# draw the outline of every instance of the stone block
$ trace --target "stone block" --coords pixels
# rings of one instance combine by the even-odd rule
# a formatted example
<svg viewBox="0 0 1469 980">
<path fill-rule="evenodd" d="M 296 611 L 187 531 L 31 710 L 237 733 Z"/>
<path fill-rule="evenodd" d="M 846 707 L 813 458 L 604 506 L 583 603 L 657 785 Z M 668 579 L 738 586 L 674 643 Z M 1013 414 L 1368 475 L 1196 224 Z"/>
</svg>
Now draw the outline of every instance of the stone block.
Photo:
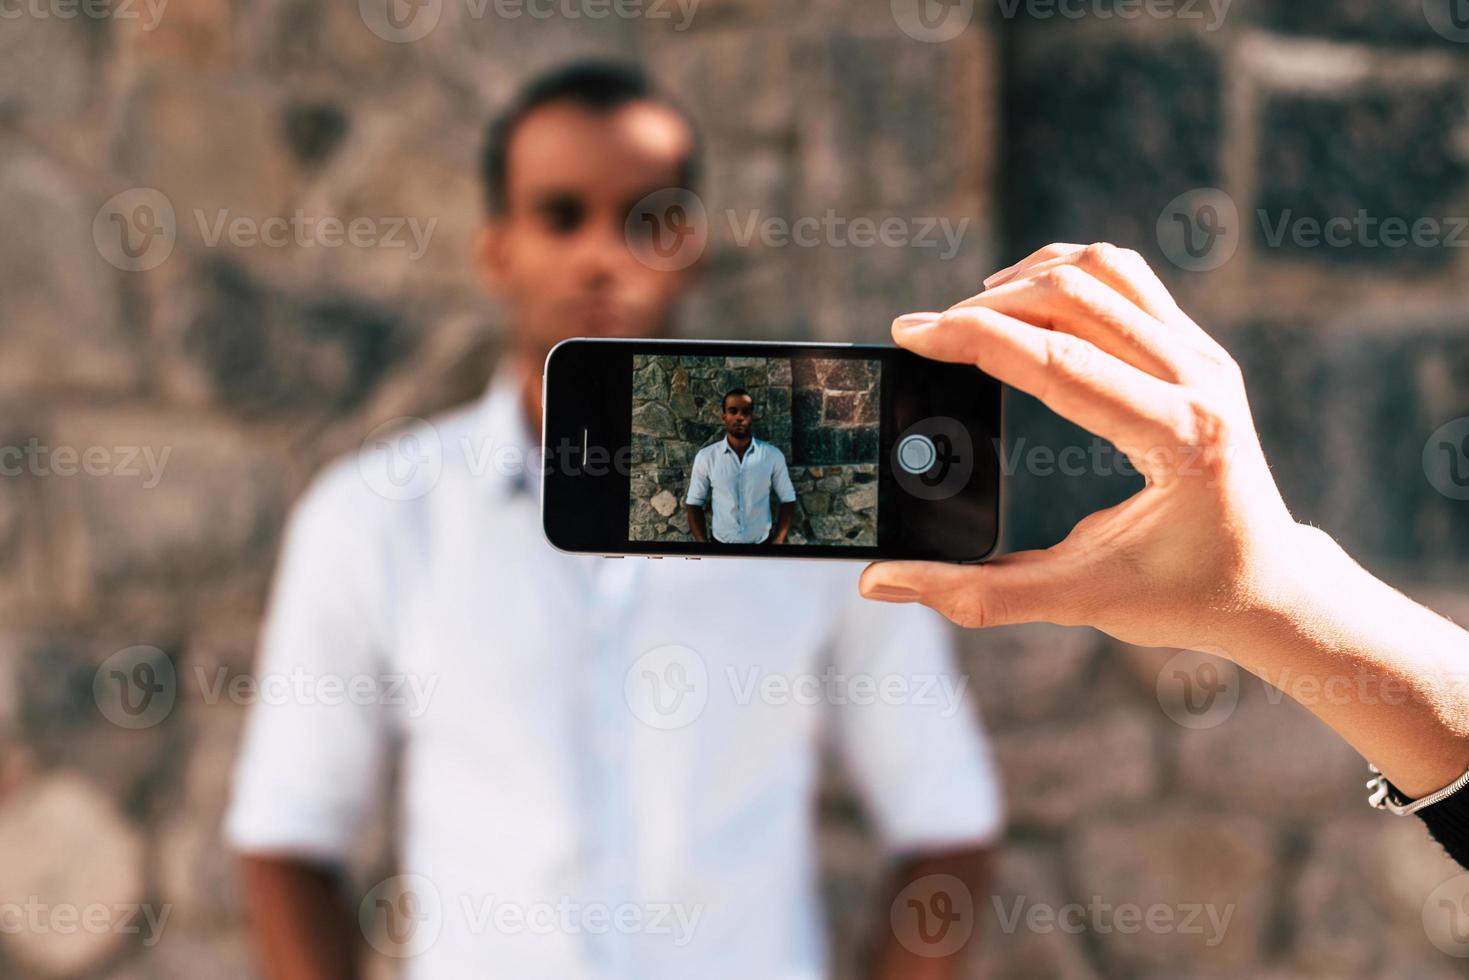
<svg viewBox="0 0 1469 980">
<path fill-rule="evenodd" d="M 1450 226 L 1463 215 L 1462 199 L 1469 177 L 1469 161 L 1460 150 L 1461 135 L 1469 125 L 1469 113 L 1457 81 L 1310 95 L 1274 94 L 1262 108 L 1259 140 L 1259 215 L 1252 228 L 1256 253 L 1268 260 L 1296 259 L 1322 264 L 1412 270 L 1445 268 L 1454 262 L 1460 250 L 1451 241 L 1469 242 L 1461 227 L 1455 236 Z M 1436 231 L 1416 227 L 1420 221 L 1433 221 Z"/>
<path fill-rule="evenodd" d="M 274 557 L 274 537 L 283 519 L 285 490 L 281 464 L 266 448 L 240 432 L 187 417 L 147 412 L 92 411 L 76 410 L 57 415 L 54 434 L 56 447 L 100 448 L 109 464 L 100 474 L 51 475 L 58 526 L 65 529 L 56 546 L 68 589 L 77 598 L 94 589 L 125 588 L 149 582 L 191 587 L 225 581 L 260 583 Z"/>
<path fill-rule="evenodd" d="M 1155 224 L 1165 205 L 1177 195 L 1202 187 L 1219 186 L 1223 118 L 1223 75 L 1215 47 L 1186 35 L 1103 39 L 1086 31 L 1032 31 L 1019 38 L 1008 89 L 1005 138 L 1012 175 L 1022 175 L 1006 193 L 1015 214 L 1025 216 L 1005 248 L 1013 261 L 1052 241 L 1109 241 L 1143 250 L 1158 259 Z"/>
<path fill-rule="evenodd" d="M 11 228 L 25 228 L 26 234 L 6 236 L 0 247 L 0 341 L 0 388 L 12 396 L 59 390 L 119 394 L 135 390 L 141 380 L 142 362 L 137 326 L 128 320 L 129 296 L 124 285 L 124 273 L 102 259 L 92 237 L 101 202 L 70 182 L 63 169 L 13 138 L 0 138 L 0 206 Z M 10 39 L 15 21 L 6 20 L 6 37 Z"/>
<path fill-rule="evenodd" d="M 1098 646 L 1097 634 L 1089 629 L 1058 627 L 1046 623 L 988 629 L 981 631 L 956 630 L 961 665 L 971 679 L 971 685 L 988 725 L 1004 728 L 1014 724 L 1062 715 L 1089 698 L 1094 682 L 1094 662 Z"/>
<path fill-rule="evenodd" d="M 1158 793 L 1159 775 L 1154 739 L 1148 723 L 1140 716 L 1118 712 L 1099 719 L 1073 724 L 1056 724 L 1005 732 L 996 739 L 997 758 L 1005 778 L 1007 805 L 1016 826 L 1060 827 L 1082 819 L 1089 821 L 1109 809 L 1140 802 Z"/>
<path fill-rule="evenodd" d="M 1069 854 L 1077 892 L 1117 909 L 1124 904 L 1142 909 L 1143 918 L 1124 930 L 1119 919 L 1109 931 L 1088 930 L 1110 974 L 1176 970 L 1181 962 L 1200 973 L 1247 969 L 1261 959 L 1272 923 L 1272 895 L 1275 888 L 1278 861 L 1275 836 L 1267 823 L 1250 817 L 1226 817 L 1203 811 L 1171 810 L 1138 818 L 1090 821 L 1080 829 Z"/>
<path fill-rule="evenodd" d="M 30 975 L 73 976 L 95 971 L 126 944 L 129 937 L 122 927 L 131 924 L 145 900 L 143 836 L 120 815 L 107 797 L 76 774 L 44 775 L 0 802 L 0 859 L 7 870 L 0 878 L 0 904 L 21 910 L 41 927 L 0 932 L 0 944 Z M 81 928 L 86 921 L 103 921 L 103 928 Z"/>
</svg>

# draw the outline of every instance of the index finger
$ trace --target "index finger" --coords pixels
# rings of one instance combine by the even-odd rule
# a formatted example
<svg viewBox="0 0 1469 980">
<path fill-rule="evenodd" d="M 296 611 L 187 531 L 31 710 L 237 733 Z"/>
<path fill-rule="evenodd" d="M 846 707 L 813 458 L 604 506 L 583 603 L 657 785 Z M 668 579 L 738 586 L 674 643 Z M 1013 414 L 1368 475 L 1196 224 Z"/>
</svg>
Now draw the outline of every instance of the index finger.
<svg viewBox="0 0 1469 980">
<path fill-rule="evenodd" d="M 1076 335 L 1039 327 L 985 307 L 955 308 L 943 314 L 911 314 L 894 322 L 892 335 L 898 344 L 922 356 L 943 361 L 972 364 L 1001 381 L 1036 397 L 1058 414 L 1117 445 L 1143 471 L 1149 448 L 1184 445 L 1189 423 L 1188 403 L 1178 387 L 1124 362 Z"/>
</svg>

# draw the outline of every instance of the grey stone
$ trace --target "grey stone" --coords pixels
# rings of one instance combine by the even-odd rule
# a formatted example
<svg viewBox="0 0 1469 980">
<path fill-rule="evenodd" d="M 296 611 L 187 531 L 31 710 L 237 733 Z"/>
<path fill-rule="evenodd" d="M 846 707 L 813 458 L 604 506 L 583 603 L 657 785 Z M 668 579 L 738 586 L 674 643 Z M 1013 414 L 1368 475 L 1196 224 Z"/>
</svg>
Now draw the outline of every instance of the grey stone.
<svg viewBox="0 0 1469 980">
<path fill-rule="evenodd" d="M 1108 717 L 1073 725 L 1047 727 L 1007 732 L 996 740 L 997 757 L 1005 777 L 1010 815 L 1015 824 L 1056 827 L 1115 807 L 1148 799 L 1158 791 L 1159 777 L 1153 738 L 1148 725 L 1136 716 L 1118 713 Z"/>
<path fill-rule="evenodd" d="M 144 843 L 138 831 L 124 820 L 107 797 L 76 775 L 56 774 L 42 777 L 0 802 L 0 853 L 5 855 L 6 873 L 0 877 L 0 904 L 24 909 L 38 902 L 52 909 L 73 908 L 79 917 L 91 906 L 101 906 L 113 928 L 99 930 L 72 928 L 27 929 L 0 933 L 0 940 L 10 956 L 37 975 L 72 977 L 98 968 L 128 941 L 120 917 L 134 914 L 125 908 L 144 902 Z"/>
<path fill-rule="evenodd" d="M 863 511 L 875 508 L 878 502 L 878 488 L 876 483 L 869 483 L 849 490 L 844 496 L 844 500 L 848 508 L 855 511 Z"/>
<path fill-rule="evenodd" d="M 635 436 L 642 435 L 664 438 L 673 438 L 679 434 L 676 418 L 671 410 L 663 404 L 650 402 L 635 409 L 633 416 L 633 431 Z"/>
<path fill-rule="evenodd" d="M 0 347 L 0 386 L 10 397 L 48 388 L 116 394 L 132 391 L 141 381 L 138 327 L 125 318 L 130 305 L 124 291 L 124 274 L 104 260 L 93 241 L 93 224 L 103 200 L 92 198 L 70 182 L 62 169 L 12 138 L 0 138 L 0 207 L 12 228 L 26 228 L 25 237 L 8 236 L 0 250 Z M 7 38 L 17 21 L 6 19 Z"/>
<path fill-rule="evenodd" d="M 669 517 L 677 510 L 678 504 L 677 498 L 666 490 L 662 490 L 652 498 L 650 502 L 653 509 L 663 517 Z"/>
<path fill-rule="evenodd" d="M 1096 896 L 1102 903 L 1160 909 L 1154 923 L 1168 922 L 1167 926 L 1143 927 L 1133 932 L 1093 930 L 1093 938 L 1110 973 L 1175 970 L 1182 961 L 1201 973 L 1246 970 L 1261 958 L 1272 919 L 1271 897 L 1278 863 L 1275 835 L 1264 821 L 1244 816 L 1223 816 L 1203 811 L 1170 809 L 1166 812 L 1089 821 L 1079 831 L 1071 850 L 1071 868 L 1080 896 Z"/>
<path fill-rule="evenodd" d="M 1252 223 L 1257 253 L 1273 261 L 1293 260 L 1374 268 L 1433 269 L 1451 265 L 1458 250 L 1444 244 L 1448 231 L 1442 229 L 1427 247 L 1416 243 L 1408 233 L 1416 220 L 1428 218 L 1440 223 L 1457 214 L 1469 177 L 1469 162 L 1458 149 L 1459 134 L 1469 122 L 1457 80 L 1381 90 L 1334 92 L 1323 95 L 1274 94 L 1263 108 L 1259 146 L 1259 220 Z M 1331 220 L 1355 221 L 1360 213 L 1380 223 L 1391 219 L 1404 223 L 1399 236 L 1407 241 L 1395 247 L 1386 241 L 1381 225 L 1348 232 L 1345 245 L 1335 246 L 1287 232 L 1277 246 L 1270 238 L 1281 222 L 1315 221 L 1322 227 Z"/>
</svg>

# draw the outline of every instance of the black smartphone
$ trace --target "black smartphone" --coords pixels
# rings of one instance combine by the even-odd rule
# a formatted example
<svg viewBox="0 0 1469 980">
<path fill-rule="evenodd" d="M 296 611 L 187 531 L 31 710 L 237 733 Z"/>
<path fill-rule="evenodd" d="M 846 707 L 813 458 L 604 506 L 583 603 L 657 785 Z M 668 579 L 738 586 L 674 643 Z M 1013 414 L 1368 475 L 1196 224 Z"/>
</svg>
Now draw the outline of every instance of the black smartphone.
<svg viewBox="0 0 1469 980">
<path fill-rule="evenodd" d="M 558 344 L 548 355 L 543 376 L 543 527 L 550 544 L 565 552 L 613 556 L 750 557 L 980 561 L 994 553 L 1000 535 L 1001 384 L 972 366 L 937 363 L 892 346 L 608 339 L 573 339 Z"/>
</svg>

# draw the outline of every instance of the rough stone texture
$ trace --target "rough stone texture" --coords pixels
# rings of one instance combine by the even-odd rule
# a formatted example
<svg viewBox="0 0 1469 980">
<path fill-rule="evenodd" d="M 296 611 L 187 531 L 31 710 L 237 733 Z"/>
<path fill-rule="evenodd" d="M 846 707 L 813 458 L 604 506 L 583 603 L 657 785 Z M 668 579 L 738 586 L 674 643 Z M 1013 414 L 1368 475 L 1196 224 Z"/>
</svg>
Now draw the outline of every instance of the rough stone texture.
<svg viewBox="0 0 1469 980">
<path fill-rule="evenodd" d="M 1395 266 L 1410 269 L 1443 267 L 1455 261 L 1455 248 L 1438 235 L 1423 239 L 1433 244 L 1394 244 L 1421 218 L 1447 223 L 1462 212 L 1462 195 L 1469 172 L 1463 149 L 1458 146 L 1469 120 L 1460 81 L 1361 93 L 1349 90 L 1348 96 L 1275 96 L 1262 108 L 1259 171 L 1262 179 L 1256 220 L 1251 223 L 1257 248 L 1278 250 L 1280 258 L 1373 267 Z M 1403 221 L 1403 230 L 1384 238 L 1389 229 L 1364 223 L 1361 231 L 1347 230 L 1343 247 L 1315 244 L 1316 239 L 1288 233 L 1275 244 L 1278 228 L 1302 221 L 1354 220 L 1361 212 L 1377 222 Z M 1460 231 L 1457 238 L 1469 246 L 1469 236 Z"/>
<path fill-rule="evenodd" d="M 748 389 L 755 403 L 754 434 L 783 451 L 797 496 L 797 507 L 789 540 L 790 544 L 875 545 L 878 509 L 877 474 L 879 411 L 876 395 L 879 371 L 876 361 L 804 358 L 769 361 L 757 358 L 635 356 L 632 403 L 633 457 L 629 536 L 634 541 L 691 541 L 684 505 L 692 463 L 699 449 L 722 438 L 721 398 L 736 387 Z"/>
<path fill-rule="evenodd" d="M 1158 792 L 1159 782 L 1150 728 L 1144 719 L 1125 714 L 1069 726 L 1048 726 L 1039 730 L 1023 729 L 1003 734 L 997 741 L 998 760 L 1005 775 L 1010 816 L 1017 825 L 1060 826 L 1117 805 L 1139 802 Z"/>
<path fill-rule="evenodd" d="M 682 333 L 705 338 L 886 341 L 893 316 L 974 295 L 984 276 L 1047 242 L 1107 238 L 1142 250 L 1190 312 L 1241 360 L 1272 468 L 1295 515 L 1323 527 L 1411 594 L 1466 621 L 1469 507 L 1433 489 L 1420 463 L 1431 432 L 1469 413 L 1469 250 L 1272 249 L 1255 215 L 1456 217 L 1469 206 L 1466 48 L 1432 29 L 1422 0 L 1236 1 L 1221 29 L 1169 17 L 1109 17 L 1124 1 L 1081 4 L 1087 17 L 1039 16 L 1048 4 L 982 5 L 959 38 L 929 45 L 903 35 L 887 2 L 702 0 L 687 31 L 665 20 L 505 17 L 450 0 L 424 40 L 402 45 L 373 36 L 353 0 L 171 0 L 154 30 L 135 20 L 32 16 L 33 3 L 1 4 L 0 80 L 0 447 L 172 448 L 164 480 L 151 489 L 122 474 L 3 473 L 0 490 L 0 903 L 30 891 L 68 901 L 170 901 L 178 918 L 154 947 L 122 935 L 0 934 L 0 980 L 257 976 L 218 826 L 240 713 L 187 686 L 162 724 L 125 732 L 99 713 L 91 687 L 102 659 L 132 644 L 156 645 L 182 674 L 248 671 L 285 505 L 314 470 L 389 417 L 427 414 L 479 394 L 503 340 L 501 312 L 483 299 L 469 253 L 482 210 L 474 168 L 483 123 L 527 73 L 578 54 L 640 55 L 702 122 L 707 149 L 701 195 L 713 221 L 700 287 L 683 308 Z M 1421 913 L 1433 888 L 1459 873 L 1416 824 L 1361 810 L 1363 763 L 1302 711 L 1274 703 L 1248 678 L 1236 710 L 1215 727 L 1190 731 L 1171 721 L 1155 684 L 1172 651 L 1135 651 L 1081 630 L 1031 626 L 964 635 L 960 660 L 996 743 L 1013 821 L 965 976 L 1091 980 L 1448 980 L 1465 972 L 1431 945 Z M 820 800 L 823 881 L 837 978 L 865 977 L 883 858 L 851 789 L 832 766 Z M 1226 942 L 1201 949 L 1198 936 L 999 929 L 992 899 L 1057 907 L 1105 902 L 1236 904 Z M 304 215 L 438 221 L 420 259 L 391 248 L 268 248 L 205 242 L 196 214 L 262 219 Z M 1138 481 L 1115 473 L 1043 474 L 1023 456 L 1007 487 L 1009 547 L 1050 545 L 1088 511 L 1134 493 Z M 740 245 L 730 219 L 825 217 L 949 221 L 955 248 Z M 1187 272 L 1166 260 L 1154 228 L 1165 203 L 1200 186 L 1225 189 L 1247 223 L 1236 255 L 1215 273 Z M 135 186 L 161 189 L 180 218 L 174 253 L 151 273 L 122 272 L 93 248 L 92 225 L 102 203 Z M 783 446 L 805 491 L 799 529 L 842 535 L 873 499 L 871 475 L 797 439 L 800 400 L 788 397 Z M 641 516 L 680 535 L 683 468 L 718 422 L 665 405 L 645 418 L 654 444 Z M 1006 414 L 1012 448 L 1092 448 L 1094 439 L 1013 392 Z M 352 866 L 357 876 L 390 873 L 391 815 L 375 814 Z M 392 977 L 394 965 L 373 957 L 368 976 Z"/>
<path fill-rule="evenodd" d="M 1161 912 L 1153 927 L 1146 918 L 1136 934 L 1101 930 L 1102 918 L 1086 920 L 1099 924 L 1090 931 L 1100 949 L 1102 961 L 1115 971 L 1174 968 L 1181 961 L 1200 973 L 1212 970 L 1241 969 L 1260 958 L 1272 923 L 1270 897 L 1277 866 L 1273 836 L 1264 821 L 1248 817 L 1223 817 L 1200 811 L 1174 810 L 1140 819 L 1095 821 L 1080 830 L 1075 847 L 1078 894 L 1115 906 L 1125 904 L 1166 909 L 1173 925 L 1164 925 Z M 1188 925 L 1194 906 L 1202 909 Z"/>
<path fill-rule="evenodd" d="M 1304 708 L 1246 674 L 1243 680 L 1243 691 L 1236 709 L 1219 725 L 1198 730 L 1180 729 L 1176 764 L 1179 787 L 1221 808 L 1292 813 L 1308 819 L 1315 813 L 1360 803 L 1359 776 L 1364 769 L 1359 755 Z M 1296 686 L 1299 693 L 1312 698 L 1310 687 Z"/>
<path fill-rule="evenodd" d="M 77 775 L 57 774 L 36 782 L 0 802 L 0 852 L 5 853 L 5 874 L 0 876 L 0 904 L 25 910 L 27 922 L 36 922 L 38 927 L 0 933 L 0 944 L 25 968 L 46 976 L 71 976 L 114 955 L 128 940 L 124 930 L 134 914 L 121 906 L 136 906 L 144 901 L 143 837 L 118 814 L 104 796 Z M 81 927 L 90 906 L 105 906 L 101 927 Z M 58 864 L 58 856 L 73 856 Z"/>
</svg>

